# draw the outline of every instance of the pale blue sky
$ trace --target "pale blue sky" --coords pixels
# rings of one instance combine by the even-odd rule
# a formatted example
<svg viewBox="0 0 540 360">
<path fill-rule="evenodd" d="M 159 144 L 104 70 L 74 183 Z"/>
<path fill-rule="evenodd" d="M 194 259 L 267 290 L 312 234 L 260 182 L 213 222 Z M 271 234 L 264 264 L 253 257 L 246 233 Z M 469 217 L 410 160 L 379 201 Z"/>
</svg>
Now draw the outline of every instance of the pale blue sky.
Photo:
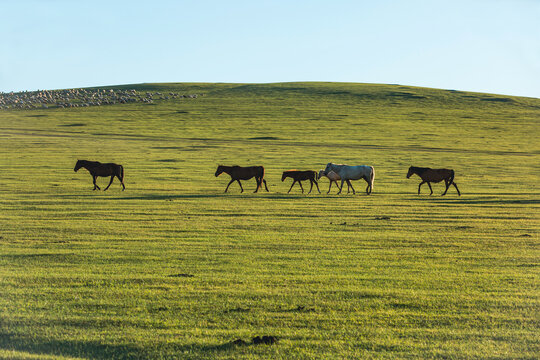
<svg viewBox="0 0 540 360">
<path fill-rule="evenodd" d="M 0 91 L 52 89 L 152 82 L 245 82 L 328 81 L 399 84 L 536 97 L 540 97 L 540 0 L 379 0 L 239 1 L 233 0 L 211 1 L 150 1 L 0 0 Z"/>
</svg>

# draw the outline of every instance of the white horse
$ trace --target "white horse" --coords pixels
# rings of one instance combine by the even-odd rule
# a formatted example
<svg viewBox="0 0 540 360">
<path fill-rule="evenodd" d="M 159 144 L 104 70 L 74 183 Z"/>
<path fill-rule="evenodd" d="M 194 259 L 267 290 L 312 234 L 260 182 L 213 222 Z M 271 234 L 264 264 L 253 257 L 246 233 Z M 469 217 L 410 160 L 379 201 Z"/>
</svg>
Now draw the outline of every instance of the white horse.
<svg viewBox="0 0 540 360">
<path fill-rule="evenodd" d="M 331 171 L 335 172 L 341 179 L 341 185 L 338 194 L 340 194 L 342 190 L 344 182 L 350 180 L 355 180 L 364 179 L 368 184 L 366 188 L 366 192 L 369 196 L 373 189 L 373 183 L 375 174 L 373 166 L 362 165 L 356 166 L 352 166 L 340 164 L 327 163 L 325 170 L 326 175 Z M 355 191 L 353 187 L 353 194 L 355 194 Z"/>
<path fill-rule="evenodd" d="M 328 172 L 330 173 L 325 173 L 325 171 L 324 170 L 320 170 L 318 174 L 317 180 L 318 180 L 323 176 L 327 177 L 330 180 L 329 185 L 329 189 L 327 193 L 327 195 L 330 191 L 333 183 L 335 183 L 338 188 L 339 188 L 337 181 L 341 179 L 339 175 L 333 171 Z M 347 182 L 346 180 L 348 186 L 347 193 L 349 193 L 352 186 L 352 185 L 348 179 Z"/>
</svg>

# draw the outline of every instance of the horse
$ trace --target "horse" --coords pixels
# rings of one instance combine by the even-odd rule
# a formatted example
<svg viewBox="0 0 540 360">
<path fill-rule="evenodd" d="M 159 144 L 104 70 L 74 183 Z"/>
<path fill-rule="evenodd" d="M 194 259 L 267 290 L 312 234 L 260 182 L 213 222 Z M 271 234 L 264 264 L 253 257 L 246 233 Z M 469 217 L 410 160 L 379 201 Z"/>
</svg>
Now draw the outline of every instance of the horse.
<svg viewBox="0 0 540 360">
<path fill-rule="evenodd" d="M 454 180 L 455 173 L 453 169 L 435 169 L 411 166 L 408 171 L 407 178 L 410 178 L 413 174 L 417 174 L 422 180 L 418 187 L 418 194 L 420 194 L 420 189 L 422 184 L 427 183 L 431 191 L 430 195 L 432 195 L 433 191 L 430 183 L 432 182 L 437 183 L 443 180 L 445 181 L 445 185 L 446 187 L 444 193 L 440 196 L 444 196 L 447 192 L 451 184 L 455 187 L 457 191 L 459 196 L 461 195 L 459 190 Z"/>
<path fill-rule="evenodd" d="M 341 184 L 339 192 L 336 194 L 340 194 L 342 190 L 344 182 L 348 180 L 353 180 L 364 179 L 368 184 L 366 188 L 366 194 L 371 194 L 373 187 L 374 175 L 375 177 L 374 167 L 365 165 L 351 166 L 342 164 L 338 164 L 328 163 L 325 169 L 325 173 L 329 173 L 330 171 L 334 171 L 341 179 Z M 353 190 L 353 194 L 355 194 L 355 189 L 351 186 Z"/>
<path fill-rule="evenodd" d="M 260 187 L 262 190 L 262 183 L 264 183 L 266 191 L 268 191 L 266 180 L 264 180 L 264 175 L 265 171 L 263 166 L 259 166 L 241 167 L 237 165 L 231 166 L 218 165 L 215 175 L 217 177 L 224 172 L 231 176 L 231 180 L 226 187 L 225 192 L 226 193 L 230 185 L 236 180 L 240 186 L 242 193 L 244 190 L 240 181 L 241 180 L 247 180 L 255 177 L 257 186 L 254 193 L 257 193 Z"/>
<path fill-rule="evenodd" d="M 328 172 L 330 173 L 325 173 L 325 171 L 323 170 L 319 170 L 318 176 L 317 178 L 318 180 L 323 176 L 327 177 L 330 180 L 329 185 L 329 189 L 327 193 L 327 194 L 330 193 L 331 187 L 334 182 L 339 189 L 339 186 L 337 182 L 337 180 L 341 180 L 341 179 L 338 174 L 333 171 Z M 350 191 L 351 186 L 352 187 L 350 180 L 346 180 L 347 186 L 348 184 L 347 193 L 351 192 Z"/>
<path fill-rule="evenodd" d="M 288 192 L 289 193 L 296 182 L 298 182 L 300 186 L 303 194 L 304 190 L 301 181 L 305 180 L 309 180 L 311 186 L 308 194 L 312 192 L 313 184 L 315 184 L 319 193 L 321 193 L 318 186 L 317 177 L 317 172 L 310 170 L 303 171 L 295 170 L 291 170 L 283 172 L 281 180 L 282 182 L 288 177 L 292 178 L 293 182 Z"/>
<path fill-rule="evenodd" d="M 106 177 L 111 176 L 110 181 L 108 185 L 104 190 L 105 191 L 109 188 L 113 181 L 115 176 L 120 180 L 122 187 L 122 191 L 126 190 L 123 182 L 124 172 L 123 166 L 118 164 L 112 163 L 102 163 L 95 161 L 81 160 L 77 160 L 74 170 L 76 172 L 81 168 L 87 169 L 93 178 L 93 182 L 94 186 L 93 190 L 101 190 L 99 186 L 96 183 L 97 177 Z"/>
</svg>

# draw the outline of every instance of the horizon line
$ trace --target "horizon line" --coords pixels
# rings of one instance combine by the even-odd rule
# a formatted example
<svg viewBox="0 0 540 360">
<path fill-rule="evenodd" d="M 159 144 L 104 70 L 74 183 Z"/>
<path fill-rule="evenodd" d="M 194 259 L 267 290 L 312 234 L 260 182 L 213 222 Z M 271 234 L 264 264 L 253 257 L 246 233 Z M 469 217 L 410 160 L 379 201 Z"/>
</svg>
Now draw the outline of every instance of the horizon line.
<svg viewBox="0 0 540 360">
<path fill-rule="evenodd" d="M 212 82 L 202 81 L 195 81 L 149 82 L 145 82 L 127 83 L 111 85 L 99 85 L 75 87 L 56 88 L 29 90 L 30 89 L 4 91 L 0 90 L 0 94 L 5 94 L 44 91 L 56 91 L 80 89 L 110 88 L 143 85 L 156 85 L 189 84 L 193 85 L 200 84 L 210 85 L 213 84 L 246 85 L 298 84 L 304 83 L 321 84 L 353 84 L 364 85 L 387 86 L 402 86 L 414 88 L 420 88 L 445 91 L 449 91 L 473 93 L 491 95 L 536 99 L 540 99 L 540 97 L 521 95 L 516 95 L 504 93 L 496 93 L 472 90 L 452 89 L 418 85 L 411 85 L 395 83 L 374 83 L 366 82 L 344 81 L 310 80 L 299 80 L 295 81 L 284 81 L 262 82 L 232 82 L 216 81 Z"/>
</svg>

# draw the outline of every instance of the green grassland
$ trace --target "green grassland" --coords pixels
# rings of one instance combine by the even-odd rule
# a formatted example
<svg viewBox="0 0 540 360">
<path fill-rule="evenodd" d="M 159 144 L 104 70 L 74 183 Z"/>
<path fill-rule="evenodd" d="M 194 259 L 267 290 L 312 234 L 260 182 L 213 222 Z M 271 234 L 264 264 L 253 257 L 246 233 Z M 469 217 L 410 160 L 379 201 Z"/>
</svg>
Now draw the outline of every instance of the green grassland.
<svg viewBox="0 0 540 360">
<path fill-rule="evenodd" d="M 196 98 L 84 108 L 0 111 L 0 358 L 33 359 L 201 359 L 416 358 L 455 359 L 536 359 L 540 351 L 540 267 L 539 230 L 540 99 L 515 97 L 391 85 L 328 83 L 287 83 L 279 84 L 150 84 L 125 86 L 136 90 L 205 94 Z M 376 171 L 373 195 L 365 195 L 365 182 L 353 182 L 358 194 L 327 194 L 328 180 L 320 180 L 321 193 L 301 194 L 297 186 L 287 195 L 291 180 L 280 182 L 281 172 L 290 168 L 320 170 L 329 162 L 373 165 Z M 107 192 L 92 191 L 91 176 L 84 170 L 72 172 L 77 158 L 124 164 L 126 192 L 116 180 Z M 213 177 L 217 164 L 264 165 L 270 192 L 253 194 L 255 180 L 245 181 L 243 194 L 235 183 L 223 194 L 229 176 Z M 435 184 L 432 197 L 426 185 L 418 196 L 419 177 L 405 178 L 409 165 L 454 168 L 461 197 L 452 189 L 442 198 L 443 184 Z M 279 341 L 272 345 L 232 345 L 233 340 L 272 335 Z M 106 186 L 108 180 L 100 178 L 98 185 Z"/>
</svg>

